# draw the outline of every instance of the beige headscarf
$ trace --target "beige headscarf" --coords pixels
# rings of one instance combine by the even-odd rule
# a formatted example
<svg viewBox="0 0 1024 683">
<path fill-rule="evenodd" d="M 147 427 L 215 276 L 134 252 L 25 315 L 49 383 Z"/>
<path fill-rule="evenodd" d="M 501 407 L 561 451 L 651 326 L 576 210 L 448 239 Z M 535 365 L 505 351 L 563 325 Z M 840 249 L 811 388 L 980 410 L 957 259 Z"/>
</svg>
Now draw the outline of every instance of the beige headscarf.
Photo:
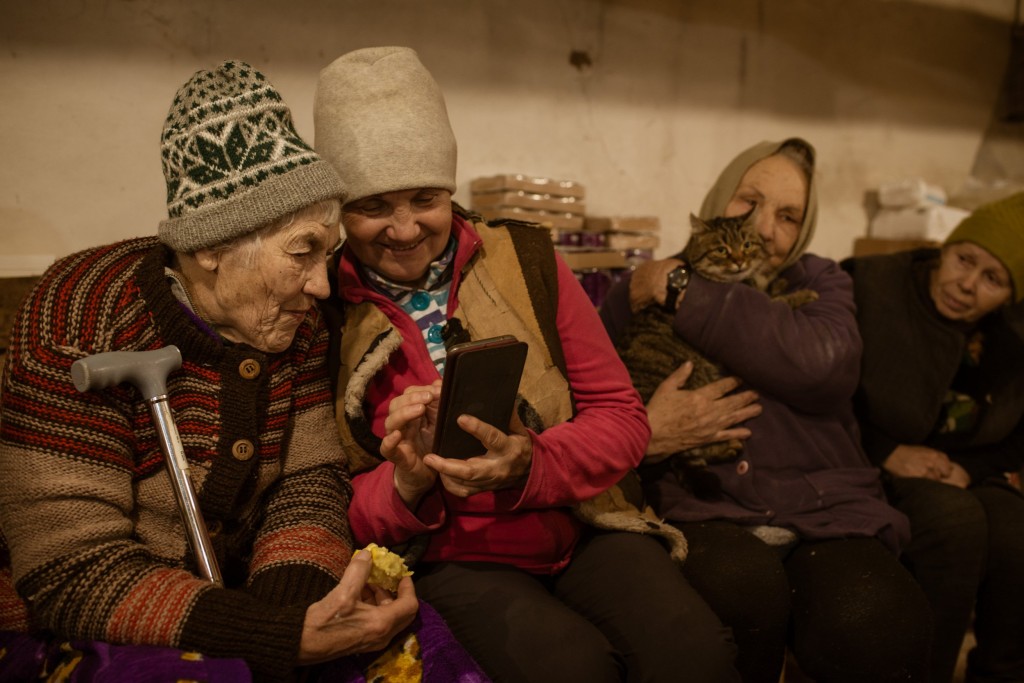
<svg viewBox="0 0 1024 683">
<path fill-rule="evenodd" d="M 808 191 L 807 204 L 801 229 L 792 249 L 779 269 L 780 272 L 797 261 L 806 250 L 813 236 L 817 217 L 816 185 L 814 176 L 815 160 L 815 151 L 812 145 L 800 138 L 791 138 L 778 142 L 765 141 L 757 144 L 740 153 L 726 166 L 705 198 L 700 211 L 700 218 L 707 220 L 722 215 L 745 173 L 754 163 L 779 152 L 782 147 L 790 143 L 805 147 L 809 153 L 811 165 L 811 172 L 808 179 Z"/>
</svg>

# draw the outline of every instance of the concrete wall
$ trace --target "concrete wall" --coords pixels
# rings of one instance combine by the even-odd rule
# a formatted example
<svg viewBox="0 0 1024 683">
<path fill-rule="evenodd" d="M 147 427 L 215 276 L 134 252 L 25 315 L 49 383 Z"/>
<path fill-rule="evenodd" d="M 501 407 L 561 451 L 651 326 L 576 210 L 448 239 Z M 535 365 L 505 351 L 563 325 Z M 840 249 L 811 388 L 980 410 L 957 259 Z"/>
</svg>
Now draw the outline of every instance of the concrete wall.
<svg viewBox="0 0 1024 683">
<path fill-rule="evenodd" d="M 318 70 L 350 49 L 381 44 L 412 45 L 443 86 L 460 148 L 458 199 L 468 203 L 468 182 L 478 176 L 510 171 L 577 180 L 585 185 L 590 214 L 656 214 L 663 222 L 662 256 L 679 249 L 687 238 L 687 213 L 698 208 L 705 191 L 732 154 L 755 141 L 801 135 L 816 145 L 819 153 L 821 216 L 812 251 L 838 259 L 849 254 L 854 238 L 866 232 L 864 193 L 886 180 L 919 175 L 954 192 L 966 182 L 996 107 L 1008 59 L 1013 0 L 947 0 L 925 4 L 890 0 L 393 0 L 253 0 L 248 2 L 220 0 L 0 0 L 0 274 L 37 270 L 40 263 L 91 245 L 154 232 L 165 210 L 157 141 L 174 91 L 195 71 L 231 57 L 246 60 L 263 70 L 293 108 L 300 134 L 312 138 L 312 101 Z M 586 56 L 590 66 L 571 63 L 574 50 Z"/>
</svg>

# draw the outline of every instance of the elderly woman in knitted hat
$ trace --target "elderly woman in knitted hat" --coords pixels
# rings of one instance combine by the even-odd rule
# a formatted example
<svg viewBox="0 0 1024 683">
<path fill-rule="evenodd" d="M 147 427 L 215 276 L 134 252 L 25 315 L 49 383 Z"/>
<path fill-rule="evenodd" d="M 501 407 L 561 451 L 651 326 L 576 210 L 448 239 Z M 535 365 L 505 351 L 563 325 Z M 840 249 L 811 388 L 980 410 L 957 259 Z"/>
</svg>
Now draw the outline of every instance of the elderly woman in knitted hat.
<svg viewBox="0 0 1024 683">
<path fill-rule="evenodd" d="M 858 321 L 865 346 L 856 405 L 865 448 L 870 458 L 885 471 L 889 499 L 910 518 L 913 537 L 902 556 L 928 594 L 935 616 L 932 682 L 950 681 L 973 610 L 977 646 L 968 657 L 968 681 L 1024 681 L 1024 602 L 1021 583 L 1024 572 L 1024 500 L 1018 488 L 1008 485 L 1006 473 L 1021 471 L 1024 461 L 1024 328 L 1021 324 L 1024 296 L 1024 196 L 1023 192 L 979 208 L 949 235 L 942 248 L 852 259 L 843 263 L 854 279 Z"/>
<path fill-rule="evenodd" d="M 816 681 L 923 681 L 930 620 L 924 595 L 894 553 L 908 534 L 907 520 L 885 502 L 877 470 L 871 467 L 860 447 L 851 400 L 858 376 L 860 353 L 850 278 L 832 261 L 806 253 L 817 215 L 813 147 L 795 137 L 781 142 L 762 142 L 742 152 L 725 167 L 701 206 L 700 217 L 740 216 L 754 209 L 753 221 L 767 248 L 771 272 L 784 279 L 788 290 L 811 289 L 818 299 L 795 309 L 746 284 L 711 281 L 679 258 L 649 263 L 610 291 L 601 313 L 612 339 L 622 339 L 635 311 L 647 305 L 663 306 L 671 313 L 673 333 L 736 375 L 696 391 L 684 389 L 690 366 L 674 370 L 648 401 L 653 436 L 640 474 L 657 513 L 678 526 L 689 540 L 691 553 L 682 571 L 736 635 L 743 680 L 773 683 L 779 679 L 787 643 L 805 674 Z M 738 459 L 710 463 L 707 469 L 720 480 L 720 494 L 685 485 L 672 470 L 668 456 L 696 444 L 735 437 L 746 437 Z"/>
<path fill-rule="evenodd" d="M 367 552 L 354 559 L 346 512 L 349 488 L 333 419 L 325 356 L 328 334 L 314 301 L 330 294 L 325 261 L 338 242 L 342 185 L 335 171 L 296 134 L 288 108 L 262 74 L 242 62 L 226 62 L 211 71 L 199 71 L 179 90 L 163 129 L 162 150 L 169 214 L 156 237 L 138 238 L 73 254 L 53 265 L 24 304 L 13 325 L 0 405 L 0 528 L 3 542 L 1 679 L 35 680 L 39 668 L 103 666 L 109 680 L 288 680 L 297 666 L 382 647 L 414 618 L 418 605 L 409 579 L 391 596 L 364 586 L 371 567 Z M 197 497 L 224 579 L 223 587 L 201 578 L 188 546 L 147 403 L 131 384 L 80 394 L 72 382 L 71 363 L 86 356 L 111 351 L 142 351 L 177 345 L 184 362 L 168 376 L 167 389 Z M 70 648 L 51 647 L 27 634 L 30 629 L 75 642 Z M 169 648 L 196 650 L 211 659 Z"/>
<path fill-rule="evenodd" d="M 412 542 L 423 549 L 415 577 L 418 594 L 439 610 L 459 639 L 493 679 L 511 681 L 568 681 L 677 680 L 682 670 L 689 681 L 735 681 L 732 642 L 715 616 L 690 588 L 660 543 L 648 535 L 583 525 L 571 510 L 617 483 L 639 461 L 649 435 L 643 408 L 575 275 L 554 252 L 548 231 L 524 224 L 488 225 L 454 205 L 456 146 L 440 89 L 410 48 L 370 48 L 343 55 L 321 72 L 315 104 L 316 149 L 338 169 L 350 194 L 342 215 L 346 238 L 337 271 L 345 318 L 340 347 L 337 416 L 354 474 L 350 517 L 356 540 L 392 544 Z M 529 344 L 514 424 L 488 425 L 465 414 L 459 425 L 481 441 L 480 456 L 456 461 L 429 452 L 446 353 L 444 338 L 459 328 L 472 340 L 510 333 Z M 661 528 L 659 521 L 610 513 L 605 517 L 646 532 Z"/>
</svg>

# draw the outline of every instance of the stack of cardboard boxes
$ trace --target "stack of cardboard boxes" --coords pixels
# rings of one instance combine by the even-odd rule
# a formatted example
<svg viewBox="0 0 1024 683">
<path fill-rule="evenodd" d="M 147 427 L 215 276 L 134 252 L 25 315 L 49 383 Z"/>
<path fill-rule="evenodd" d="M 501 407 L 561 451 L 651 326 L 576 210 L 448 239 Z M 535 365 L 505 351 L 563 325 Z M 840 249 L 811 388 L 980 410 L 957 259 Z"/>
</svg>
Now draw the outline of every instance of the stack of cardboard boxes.
<svg viewBox="0 0 1024 683">
<path fill-rule="evenodd" d="M 591 216 L 587 215 L 583 233 L 595 236 L 589 240 L 606 251 L 620 254 L 628 267 L 638 261 L 652 259 L 654 251 L 660 244 L 660 220 L 655 216 Z"/>
<path fill-rule="evenodd" d="M 501 174 L 494 176 L 478 178 L 471 181 L 471 208 L 486 219 L 509 218 L 541 224 L 554 230 L 579 230 L 583 227 L 585 210 L 583 186 L 572 180 L 557 180 L 520 174 Z"/>
<path fill-rule="evenodd" d="M 643 216 L 589 216 L 585 209 L 585 190 L 580 183 L 570 180 L 558 180 L 521 174 L 503 174 L 475 179 L 471 183 L 471 208 L 488 220 L 504 218 L 533 222 L 550 229 L 552 238 L 565 261 L 573 270 L 595 305 L 600 305 L 609 287 L 638 261 L 651 259 L 659 243 L 660 224 L 657 217 Z"/>
</svg>

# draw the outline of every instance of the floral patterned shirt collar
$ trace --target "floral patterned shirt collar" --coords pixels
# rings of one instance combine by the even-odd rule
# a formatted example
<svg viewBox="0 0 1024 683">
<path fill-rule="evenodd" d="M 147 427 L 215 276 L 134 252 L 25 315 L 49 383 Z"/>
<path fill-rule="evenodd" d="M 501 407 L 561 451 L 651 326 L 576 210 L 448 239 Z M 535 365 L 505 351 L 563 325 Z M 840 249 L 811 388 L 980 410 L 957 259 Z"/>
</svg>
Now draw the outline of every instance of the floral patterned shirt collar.
<svg viewBox="0 0 1024 683">
<path fill-rule="evenodd" d="M 444 332 L 447 320 L 446 312 L 452 279 L 451 267 L 457 247 L 457 240 L 452 236 L 440 258 L 431 263 L 422 286 L 411 286 L 393 282 L 369 269 L 364 268 L 369 285 L 394 301 L 412 320 L 420 331 L 429 354 L 439 374 L 443 375 L 446 356 L 445 336 Z"/>
</svg>

